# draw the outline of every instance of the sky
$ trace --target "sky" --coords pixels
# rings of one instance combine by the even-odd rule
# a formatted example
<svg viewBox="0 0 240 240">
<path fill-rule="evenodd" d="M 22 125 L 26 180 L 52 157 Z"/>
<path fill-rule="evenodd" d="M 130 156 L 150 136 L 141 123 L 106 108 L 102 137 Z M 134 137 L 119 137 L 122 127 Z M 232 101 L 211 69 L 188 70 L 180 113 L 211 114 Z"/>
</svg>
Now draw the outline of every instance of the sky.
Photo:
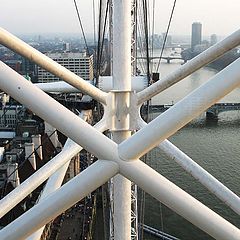
<svg viewBox="0 0 240 240">
<path fill-rule="evenodd" d="M 80 29 L 75 9 L 73 0 L 0 0 L 0 26 L 15 34 L 27 34 L 32 33 L 36 34 L 47 33 L 79 33 Z M 197 21 L 202 23 L 203 35 L 207 36 L 214 34 L 225 36 L 239 29 L 240 23 L 240 0 L 177 0 L 175 11 L 171 25 L 170 34 L 177 35 L 190 35 L 191 31 L 191 23 Z M 160 33 L 165 32 L 170 14 L 173 4 L 173 0 L 155 0 L 155 33 Z M 85 31 L 90 35 L 93 31 L 93 0 L 76 0 L 78 5 Z M 149 4 L 151 7 L 154 0 L 149 0 Z M 97 7 L 99 0 L 94 0 Z"/>
</svg>

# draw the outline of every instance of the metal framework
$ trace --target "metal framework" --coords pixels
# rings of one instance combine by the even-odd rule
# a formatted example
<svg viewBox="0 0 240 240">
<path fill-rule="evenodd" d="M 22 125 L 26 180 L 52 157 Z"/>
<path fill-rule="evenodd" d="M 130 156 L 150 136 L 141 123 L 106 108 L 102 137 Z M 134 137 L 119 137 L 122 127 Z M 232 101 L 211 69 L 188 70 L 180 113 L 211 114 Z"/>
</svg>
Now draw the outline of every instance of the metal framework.
<svg viewBox="0 0 240 240">
<path fill-rule="evenodd" d="M 70 181 L 53 192 L 28 211 L 1 230 L 0 235 L 2 240 L 15 240 L 25 239 L 33 234 L 54 218 L 113 177 L 117 175 L 117 183 L 113 188 L 119 188 L 118 195 L 113 201 L 121 200 L 114 228 L 114 240 L 131 240 L 131 181 L 186 219 L 216 239 L 229 240 L 240 240 L 240 230 L 208 208 L 138 159 L 152 149 L 157 146 L 181 164 L 185 169 L 206 186 L 218 197 L 230 206 L 233 210 L 239 214 L 240 199 L 187 156 L 166 140 L 171 135 L 221 98 L 240 85 L 240 59 L 237 60 L 204 84 L 147 125 L 143 121 L 140 116 L 139 110 L 142 103 L 174 84 L 231 49 L 240 44 L 240 29 L 184 65 L 179 69 L 160 81 L 136 94 L 131 88 L 131 0 L 114 0 L 113 5 L 114 26 L 113 33 L 113 90 L 108 93 L 101 91 L 56 63 L 4 30 L 0 28 L 0 43 L 35 62 L 47 70 L 58 76 L 68 83 L 102 103 L 105 109 L 104 117 L 94 128 L 57 102 L 0 61 L 0 88 L 30 109 L 50 124 L 58 129 L 75 142 L 68 145 L 53 159 L 8 195 L 0 201 L 0 216 L 4 215 L 33 190 L 54 173 L 57 169 L 61 169 L 82 147 L 100 159 Z M 99 132 L 109 128 L 113 133 L 113 141 Z M 142 128 L 131 137 L 131 131 Z M 208 175 L 208 180 L 203 179 Z"/>
</svg>

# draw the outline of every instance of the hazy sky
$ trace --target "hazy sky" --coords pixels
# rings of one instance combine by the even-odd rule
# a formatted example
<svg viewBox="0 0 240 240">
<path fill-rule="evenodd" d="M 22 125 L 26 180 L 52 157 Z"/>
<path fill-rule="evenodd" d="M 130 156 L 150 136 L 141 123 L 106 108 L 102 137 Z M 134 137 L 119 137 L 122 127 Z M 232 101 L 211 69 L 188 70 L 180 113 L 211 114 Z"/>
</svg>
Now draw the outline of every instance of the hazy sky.
<svg viewBox="0 0 240 240">
<path fill-rule="evenodd" d="M 73 0 L 0 0 L 0 26 L 14 33 L 53 33 L 57 32 L 68 33 L 76 33 L 80 32 Z M 177 0 L 176 8 L 171 27 L 170 34 L 183 35 L 189 35 L 191 31 L 191 24 L 195 21 L 200 21 L 203 25 L 203 35 L 208 35 L 215 33 L 218 35 L 226 35 L 238 29 L 240 25 L 240 0 Z M 155 23 L 156 29 L 155 33 L 160 33 L 165 31 L 173 3 L 173 0 L 156 0 L 156 18 Z M 91 33 L 93 28 L 92 0 L 77 0 L 84 27 L 87 33 Z M 98 5 L 99 0 L 95 0 L 96 5 Z M 150 7 L 152 4 L 152 0 L 150 0 Z"/>
</svg>

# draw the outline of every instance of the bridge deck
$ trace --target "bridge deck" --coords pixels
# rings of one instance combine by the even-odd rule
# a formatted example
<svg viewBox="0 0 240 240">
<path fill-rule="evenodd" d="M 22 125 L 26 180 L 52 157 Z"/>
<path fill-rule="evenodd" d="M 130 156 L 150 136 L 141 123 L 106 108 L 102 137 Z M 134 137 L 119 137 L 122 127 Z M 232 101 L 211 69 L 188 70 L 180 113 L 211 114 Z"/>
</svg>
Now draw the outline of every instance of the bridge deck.
<svg viewBox="0 0 240 240">
<path fill-rule="evenodd" d="M 215 104 L 206 110 L 206 112 L 218 113 L 228 111 L 239 111 L 240 109 L 240 103 L 217 103 Z M 167 110 L 168 109 L 174 105 L 172 104 L 166 105 L 166 104 L 164 105 L 153 105 L 149 106 L 150 110 L 153 112 L 163 112 Z"/>
</svg>

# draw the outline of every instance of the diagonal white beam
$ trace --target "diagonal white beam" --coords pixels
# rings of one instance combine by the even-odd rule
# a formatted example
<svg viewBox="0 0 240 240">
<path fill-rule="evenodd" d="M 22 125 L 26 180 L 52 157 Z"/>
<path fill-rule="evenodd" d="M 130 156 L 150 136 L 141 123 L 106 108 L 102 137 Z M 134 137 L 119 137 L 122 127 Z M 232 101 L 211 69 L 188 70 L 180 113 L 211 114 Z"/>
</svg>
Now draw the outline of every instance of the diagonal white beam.
<svg viewBox="0 0 240 240">
<path fill-rule="evenodd" d="M 63 81 L 59 81 L 57 82 L 41 83 L 39 83 L 33 84 L 45 92 L 53 92 L 70 93 L 79 93 L 80 91 L 74 87 Z"/>
<path fill-rule="evenodd" d="M 204 231 L 210 235 L 214 238 L 220 240 L 240 240 L 240 230 L 227 221 L 207 207 L 184 191 L 168 180 L 151 168 L 138 159 L 134 161 L 128 161 L 130 162 L 122 161 L 118 162 L 119 164 L 120 173 L 122 174 L 130 180 L 134 182 L 145 191 L 161 202 L 186 219 L 196 226 Z"/>
<path fill-rule="evenodd" d="M 164 152 L 167 156 L 179 164 L 184 170 L 190 174 L 197 180 L 202 184 L 211 192 L 221 200 L 234 211 L 238 214 L 240 215 L 240 198 L 233 192 L 216 179 L 216 178 L 209 173 L 199 165 L 183 152 L 168 140 L 164 140 L 163 142 L 158 145 L 158 148 Z M 146 123 L 142 120 L 140 124 L 143 127 L 147 125 L 147 123 Z"/>
<path fill-rule="evenodd" d="M 71 180 L 42 201 L 29 210 L 4 228 L 0 232 L 1 240 L 21 240 L 25 239 L 37 230 L 50 221 L 69 208 L 73 205 L 80 200 L 105 183 L 109 179 L 114 176 L 118 173 L 118 164 L 111 161 L 105 160 L 99 160 Z"/>
<path fill-rule="evenodd" d="M 55 191 L 55 190 L 60 188 L 64 179 L 65 176 L 70 163 L 70 161 L 68 161 L 68 162 L 55 172 L 48 180 L 46 186 L 45 186 L 43 191 L 38 202 L 38 203 L 42 201 L 49 195 Z M 44 225 L 34 233 L 25 240 L 41 240 L 41 236 L 44 230 L 45 226 L 46 225 Z"/>
<path fill-rule="evenodd" d="M 6 65 L 0 61 L 0 88 L 11 96 L 18 101 L 30 109 L 39 116 L 45 120 L 50 124 L 55 127 L 67 136 L 80 145 L 85 149 L 101 159 L 113 159 L 117 157 L 117 145 L 111 140 L 82 120 L 76 115 L 72 112 L 53 99 L 49 96 Z"/>
<path fill-rule="evenodd" d="M 87 82 L 80 77 L 70 71 L 51 59 L 37 50 L 27 44 L 15 36 L 11 34 L 2 28 L 0 28 L 0 43 L 5 46 L 17 53 L 34 62 L 46 70 L 50 72 L 61 79 L 62 79 L 83 92 L 84 93 L 91 96 L 95 99 L 99 101 L 104 104 L 106 103 L 106 98 L 107 94 Z"/>
<path fill-rule="evenodd" d="M 138 98 L 138 105 L 140 105 L 144 102 L 178 82 L 191 74 L 202 67 L 213 61 L 228 51 L 240 45 L 240 29 L 223 40 L 216 44 L 211 47 L 194 58 L 186 63 L 178 69 L 172 73 L 168 75 L 159 81 L 150 86 L 137 94 Z"/>
<path fill-rule="evenodd" d="M 239 215 L 240 215 L 240 198 L 223 184 L 219 181 L 213 176 L 200 166 L 188 156 L 167 140 L 164 140 L 160 145 L 159 143 L 158 148 L 162 150 L 165 154 L 178 163 L 185 171 L 189 173 L 197 180 L 202 184 L 210 191 L 221 200 L 235 212 Z"/>
<path fill-rule="evenodd" d="M 4 216 L 8 212 L 39 186 L 61 167 L 65 164 L 80 151 L 82 150 L 82 147 L 77 144 L 71 140 L 68 139 L 61 152 L 52 159 L 41 168 L 32 175 L 6 196 L 0 200 L 0 218 Z M 101 132 L 105 131 L 106 129 L 105 121 L 103 120 L 98 123 L 95 126 L 96 129 Z"/>
<path fill-rule="evenodd" d="M 39 202 L 42 201 L 53 192 L 61 187 L 62 184 L 71 160 L 70 160 L 66 163 L 53 174 L 48 180 L 40 197 Z M 27 240 L 40 240 L 45 227 L 45 224 L 44 226 L 27 238 Z M 85 121 L 87 121 L 88 115 L 88 111 L 84 111 L 80 113 L 80 117 Z M 67 145 L 69 141 L 71 145 L 72 144 L 76 144 L 69 139 L 68 139 L 66 143 Z M 106 129 L 101 129 L 104 130 Z"/>
<path fill-rule="evenodd" d="M 39 83 L 35 83 L 34 85 L 38 87 L 45 92 L 56 92 L 71 93 L 75 93 L 82 92 L 69 84 L 63 81 L 57 81 L 59 82 Z M 132 76 L 131 81 L 131 90 L 134 91 L 138 92 L 142 90 L 148 86 L 148 81 L 146 76 Z M 113 87 L 113 77 L 111 76 L 99 76 L 99 88 L 105 92 L 109 92 L 112 91 Z M 91 80 L 87 82 L 91 83 Z M 119 62 L 117 58 L 118 64 Z"/>
<path fill-rule="evenodd" d="M 233 90 L 235 88 L 240 85 L 240 58 L 216 75 L 205 84 L 200 87 L 180 101 L 168 110 L 149 123 L 148 125 L 136 133 L 130 138 L 126 140 L 119 145 L 119 154 L 122 159 L 136 159 L 142 156 L 161 142 L 170 136 L 213 104 Z"/>
</svg>

